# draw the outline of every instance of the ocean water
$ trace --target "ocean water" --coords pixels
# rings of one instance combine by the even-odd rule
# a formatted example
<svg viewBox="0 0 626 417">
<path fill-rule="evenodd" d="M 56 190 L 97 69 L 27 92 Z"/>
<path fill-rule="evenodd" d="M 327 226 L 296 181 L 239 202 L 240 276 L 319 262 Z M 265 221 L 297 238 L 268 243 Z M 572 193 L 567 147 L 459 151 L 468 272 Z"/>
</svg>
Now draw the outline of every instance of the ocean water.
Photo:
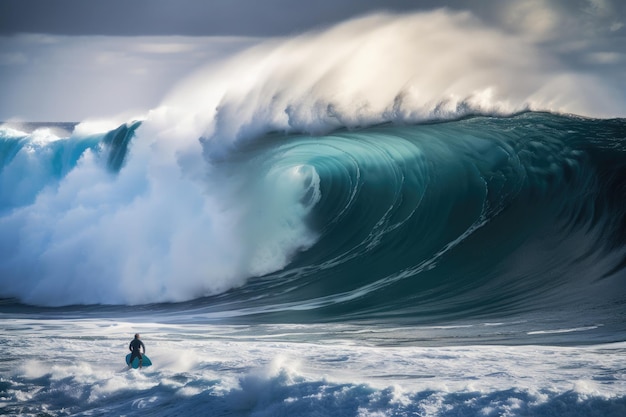
<svg viewBox="0 0 626 417">
<path fill-rule="evenodd" d="M 491 39 L 491 33 L 464 15 L 439 12 L 405 17 L 375 16 L 283 42 L 271 41 L 193 76 L 144 117 L 119 123 L 4 123 L 0 129 L 0 414 L 24 416 L 104 415 L 321 416 L 626 416 L 626 119 L 593 114 L 610 85 L 586 75 L 569 81 L 588 88 L 566 89 L 557 101 L 552 94 L 554 61 L 544 73 L 541 58 L 520 82 L 501 76 L 514 72 L 516 60 L 503 59 L 496 71 L 469 57 L 486 51 L 457 48 L 452 56 L 470 54 L 462 71 L 476 75 L 459 84 L 457 70 L 435 76 L 432 70 L 442 66 L 429 43 L 415 42 L 431 26 L 450 28 L 440 42 L 458 42 L 469 33 Z M 140 370 L 127 370 L 124 361 L 130 339 L 140 332 L 153 366 Z M 409 46 L 421 58 L 432 57 L 427 69 L 413 67 L 404 55 Z M 531 59 L 542 51 L 513 38 L 497 40 L 523 49 Z M 373 64 L 368 55 L 383 50 L 399 60 Z M 302 58 L 323 49 L 327 51 L 324 61 Z M 619 99 L 602 103 L 622 115 Z M 579 101 L 581 90 L 597 92 Z M 393 68 L 393 78 L 379 78 Z"/>
</svg>

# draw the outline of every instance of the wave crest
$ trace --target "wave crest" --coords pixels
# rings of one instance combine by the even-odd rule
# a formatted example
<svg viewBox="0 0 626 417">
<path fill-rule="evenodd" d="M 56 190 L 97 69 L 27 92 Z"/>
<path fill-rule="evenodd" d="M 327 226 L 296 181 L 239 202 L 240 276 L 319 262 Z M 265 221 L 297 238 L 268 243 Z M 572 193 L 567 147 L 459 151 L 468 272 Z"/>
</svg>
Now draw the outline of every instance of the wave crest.
<svg viewBox="0 0 626 417">
<path fill-rule="evenodd" d="M 588 116 L 612 116 L 623 114 L 626 108 L 623 97 L 616 96 L 616 79 L 601 77 L 574 70 L 544 45 L 496 28 L 490 28 L 470 14 L 439 10 L 403 16 L 377 14 L 343 23 L 324 31 L 309 33 L 287 40 L 275 40 L 261 44 L 221 64 L 215 64 L 186 81 L 164 101 L 164 106 L 181 109 L 205 120 L 205 137 L 211 148 L 209 155 L 220 155 L 235 144 L 253 139 L 273 131 L 323 134 L 341 127 L 355 128 L 389 122 L 403 123 L 455 119 L 469 115 L 509 115 L 526 110 L 581 114 Z"/>
</svg>

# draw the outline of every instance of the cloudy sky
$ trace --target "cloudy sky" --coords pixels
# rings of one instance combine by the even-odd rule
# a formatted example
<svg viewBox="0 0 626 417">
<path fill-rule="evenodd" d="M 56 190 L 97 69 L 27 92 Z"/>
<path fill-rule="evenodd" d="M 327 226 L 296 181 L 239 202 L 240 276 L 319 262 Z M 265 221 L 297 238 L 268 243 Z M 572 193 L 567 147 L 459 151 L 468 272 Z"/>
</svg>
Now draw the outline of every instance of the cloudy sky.
<svg viewBox="0 0 626 417">
<path fill-rule="evenodd" d="M 310 30 L 318 30 L 356 17 L 378 12 L 404 14 L 444 7 L 452 11 L 468 10 L 485 25 L 528 38 L 549 48 L 554 44 L 554 53 L 578 68 L 610 73 L 624 67 L 626 1 L 618 0 L 522 0 L 514 1 L 492 0 L 317 0 L 311 3 L 286 0 L 117 0 L 99 1 L 77 0 L 0 0 L 0 120 L 57 121 L 78 121 L 84 118 L 145 111 L 157 106 L 166 93 L 189 73 L 211 62 L 249 47 L 269 38 L 291 37 Z"/>
<path fill-rule="evenodd" d="M 460 8 L 469 1 L 411 0 L 318 0 L 311 2 L 288 0 L 113 0 L 104 1 L 71 0 L 1 0 L 0 5 L 0 34 L 10 34 L 26 32 L 76 36 L 89 35 L 143 36 L 147 35 L 166 36 L 174 35 L 197 36 L 280 36 L 298 33 L 311 28 L 332 24 L 361 14 L 382 10 L 405 12 L 445 6 Z M 481 8 L 487 10 L 494 0 L 483 0 Z"/>
</svg>

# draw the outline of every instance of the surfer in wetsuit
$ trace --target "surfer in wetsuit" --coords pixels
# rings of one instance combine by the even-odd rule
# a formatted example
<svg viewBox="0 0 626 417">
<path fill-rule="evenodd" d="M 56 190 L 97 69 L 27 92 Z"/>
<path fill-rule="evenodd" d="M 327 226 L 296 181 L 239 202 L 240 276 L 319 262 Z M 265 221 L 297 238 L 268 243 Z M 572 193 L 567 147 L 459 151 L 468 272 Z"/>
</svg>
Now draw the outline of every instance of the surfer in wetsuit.
<svg viewBox="0 0 626 417">
<path fill-rule="evenodd" d="M 135 333 L 134 339 L 130 342 L 129 347 L 130 352 L 131 350 L 131 356 L 129 362 L 130 367 L 135 357 L 139 357 L 139 368 L 142 368 L 142 363 L 143 359 L 141 349 L 143 350 L 143 354 L 145 354 L 145 347 L 143 343 L 140 339 L 140 335 Z"/>
</svg>

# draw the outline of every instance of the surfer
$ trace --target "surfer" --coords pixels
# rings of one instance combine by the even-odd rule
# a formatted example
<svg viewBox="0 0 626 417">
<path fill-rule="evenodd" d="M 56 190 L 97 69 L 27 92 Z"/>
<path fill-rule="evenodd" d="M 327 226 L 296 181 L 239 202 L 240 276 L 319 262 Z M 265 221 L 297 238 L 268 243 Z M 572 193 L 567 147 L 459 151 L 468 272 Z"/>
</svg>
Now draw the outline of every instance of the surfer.
<svg viewBox="0 0 626 417">
<path fill-rule="evenodd" d="M 140 339 L 140 335 L 138 333 L 134 335 L 134 339 L 130 342 L 129 347 L 131 354 L 129 362 L 128 362 L 130 367 L 135 357 L 139 358 L 139 368 L 142 368 L 142 363 L 143 359 L 141 350 L 143 350 L 143 354 L 145 354 L 145 346 Z"/>
</svg>

